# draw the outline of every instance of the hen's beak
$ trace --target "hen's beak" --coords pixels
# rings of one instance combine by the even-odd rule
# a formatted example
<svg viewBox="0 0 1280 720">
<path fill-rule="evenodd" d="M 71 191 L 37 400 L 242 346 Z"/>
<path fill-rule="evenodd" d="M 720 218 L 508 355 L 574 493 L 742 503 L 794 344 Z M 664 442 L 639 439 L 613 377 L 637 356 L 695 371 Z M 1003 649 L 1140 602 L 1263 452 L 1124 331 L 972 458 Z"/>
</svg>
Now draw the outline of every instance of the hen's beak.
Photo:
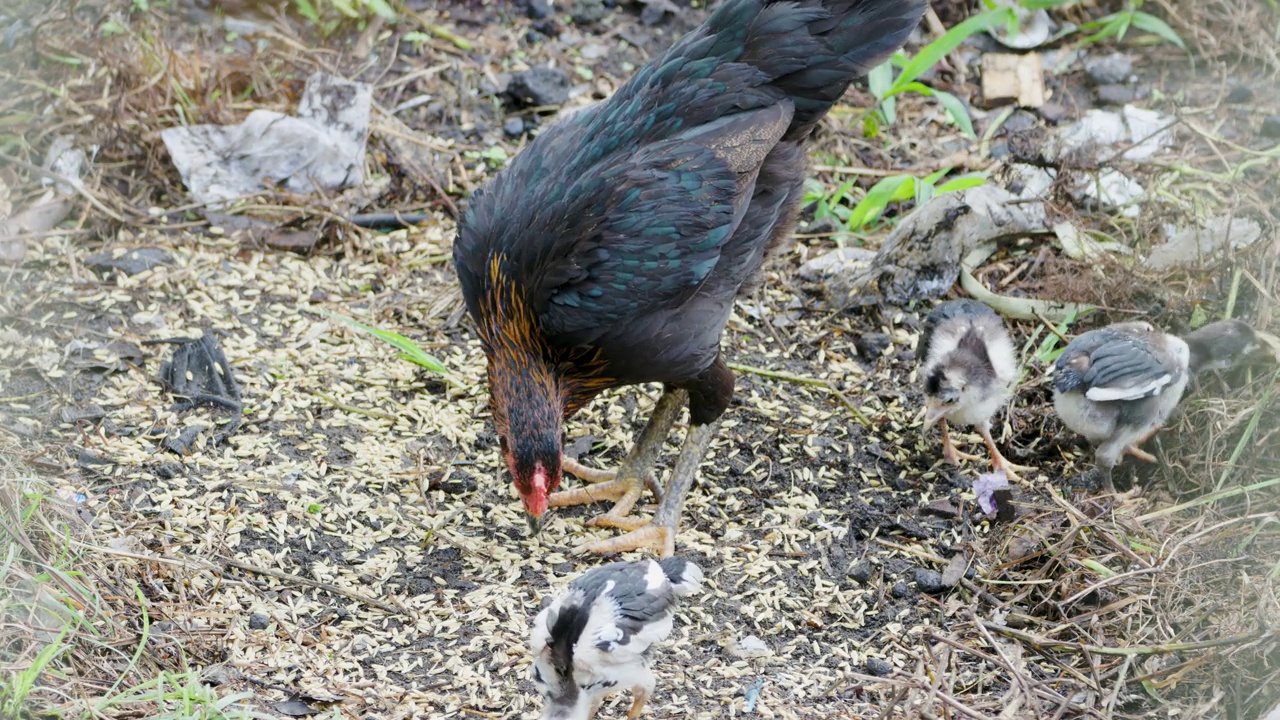
<svg viewBox="0 0 1280 720">
<path fill-rule="evenodd" d="M 926 399 L 926 411 L 924 421 L 924 429 L 929 429 L 940 420 L 944 418 L 948 409 L 945 404 L 934 398 L 931 397 Z"/>
<path fill-rule="evenodd" d="M 530 531 L 530 535 L 535 535 L 539 534 L 545 523 L 546 516 L 535 516 L 531 514 L 526 514 L 526 516 Z"/>
</svg>

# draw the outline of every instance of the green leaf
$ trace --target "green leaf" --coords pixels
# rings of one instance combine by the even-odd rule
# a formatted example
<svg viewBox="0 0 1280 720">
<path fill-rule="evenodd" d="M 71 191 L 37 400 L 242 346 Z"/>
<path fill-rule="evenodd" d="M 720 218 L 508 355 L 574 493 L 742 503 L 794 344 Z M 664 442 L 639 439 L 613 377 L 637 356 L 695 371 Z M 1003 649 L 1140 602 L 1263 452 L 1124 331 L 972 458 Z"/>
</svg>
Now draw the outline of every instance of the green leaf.
<svg viewBox="0 0 1280 720">
<path fill-rule="evenodd" d="M 1034 11 L 1042 9 L 1052 9 L 1078 1 L 1076 0 L 1021 0 L 1020 5 L 1023 9 L 1030 11 Z"/>
<path fill-rule="evenodd" d="M 988 181 L 985 173 L 972 173 L 956 177 L 937 187 L 936 193 L 939 194 L 964 190 L 983 185 Z"/>
<path fill-rule="evenodd" d="M 374 12 L 389 21 L 396 21 L 397 15 L 393 8 L 384 0 L 364 0 L 365 4 Z"/>
<path fill-rule="evenodd" d="M 934 91 L 933 95 L 941 104 L 949 116 L 967 137 L 976 140 L 976 134 L 967 108 L 963 102 L 953 94 L 942 91 Z"/>
<path fill-rule="evenodd" d="M 1113 570 L 1095 560 L 1089 558 L 1080 560 L 1080 563 L 1105 578 L 1115 577 L 1118 574 Z"/>
<path fill-rule="evenodd" d="M 1132 24 L 1140 29 L 1156 35 L 1176 45 L 1181 49 L 1186 50 L 1186 46 L 1180 37 L 1169 25 L 1159 18 L 1144 12 L 1135 11 L 1132 20 Z"/>
<path fill-rule="evenodd" d="M 893 83 L 893 69 L 891 63 L 887 61 L 875 67 L 870 70 L 867 75 L 868 88 L 874 97 L 881 99 L 885 97 Z"/>
<path fill-rule="evenodd" d="M 890 96 L 885 98 L 881 101 L 880 108 L 886 125 L 892 125 L 896 119 L 896 99 Z"/>
<path fill-rule="evenodd" d="M 948 30 L 944 35 L 923 48 L 906 63 L 894 84 L 896 86 L 912 82 L 954 50 L 969 37 L 1006 21 L 1015 11 L 1010 7 L 1001 7 L 972 16 Z"/>
<path fill-rule="evenodd" d="M 928 184 L 932 185 L 936 184 L 939 180 L 947 175 L 951 171 L 952 167 L 945 167 L 927 175 L 922 181 Z"/>
<path fill-rule="evenodd" d="M 914 196 L 914 190 L 915 178 L 908 175 L 898 175 L 884 178 L 875 184 L 867 193 L 854 209 L 850 217 L 848 226 L 851 231 L 855 231 L 864 227 L 875 221 L 883 212 L 887 205 L 905 191 L 905 196 L 901 199 L 906 199 Z"/>
<path fill-rule="evenodd" d="M 298 9 L 298 14 L 314 23 L 320 23 L 320 13 L 316 13 L 316 6 L 311 4 L 311 0 L 293 0 L 293 7 Z"/>
<path fill-rule="evenodd" d="M 359 13 L 353 5 L 352 6 L 348 0 L 327 0 L 331 5 L 341 13 L 347 17 L 353 19 L 359 19 Z"/>
<path fill-rule="evenodd" d="M 401 351 L 396 356 L 423 367 L 442 376 L 448 381 L 458 387 L 465 388 L 465 384 L 452 375 L 444 364 L 436 358 L 422 350 L 415 342 L 397 333 L 374 327 L 346 317 L 325 311 L 319 310 L 321 314 L 371 334 Z"/>
</svg>

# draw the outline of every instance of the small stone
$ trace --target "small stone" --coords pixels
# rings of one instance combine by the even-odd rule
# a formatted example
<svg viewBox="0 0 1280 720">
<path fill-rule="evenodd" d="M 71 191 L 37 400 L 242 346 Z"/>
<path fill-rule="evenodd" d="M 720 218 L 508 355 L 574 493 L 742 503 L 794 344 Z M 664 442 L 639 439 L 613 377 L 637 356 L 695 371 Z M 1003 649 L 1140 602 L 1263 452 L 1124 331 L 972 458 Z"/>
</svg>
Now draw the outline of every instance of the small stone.
<svg viewBox="0 0 1280 720">
<path fill-rule="evenodd" d="M 869 362 L 880 358 L 891 343 L 890 337 L 886 333 L 867 333 L 857 336 L 854 341 L 855 347 L 860 357 Z"/>
<path fill-rule="evenodd" d="M 183 464 L 171 461 L 161 463 L 155 468 L 154 473 L 158 478 L 168 480 L 180 476 L 183 472 Z"/>
<path fill-rule="evenodd" d="M 527 15 L 530 19 L 537 20 L 541 20 L 547 18 L 552 15 L 553 11 L 551 4 L 548 0 L 528 0 L 526 8 Z"/>
<path fill-rule="evenodd" d="M 537 66 L 513 75 L 507 89 L 508 93 L 519 103 L 532 106 L 549 106 L 562 104 L 569 99 L 570 79 L 563 70 L 541 66 Z"/>
<path fill-rule="evenodd" d="M 899 599 L 909 597 L 911 594 L 911 589 L 905 581 L 898 581 L 892 586 L 891 591 L 892 596 Z"/>
<path fill-rule="evenodd" d="M 519 137 L 523 134 L 525 127 L 523 119 L 516 117 L 511 117 L 504 122 L 503 129 L 504 133 L 509 137 L 514 139 Z"/>
<path fill-rule="evenodd" d="M 549 39 L 546 35 L 533 29 L 526 30 L 525 41 L 529 45 L 536 45 Z"/>
<path fill-rule="evenodd" d="M 867 673 L 879 677 L 889 676 L 893 671 L 892 666 L 886 661 L 880 658 L 870 657 L 866 661 L 866 667 Z"/>
<path fill-rule="evenodd" d="M 550 18 L 533 23 L 531 26 L 532 30 L 542 35 L 546 38 L 555 38 L 560 36 L 562 31 L 560 26 L 553 18 Z"/>
<path fill-rule="evenodd" d="M 1096 85 L 1104 85 L 1125 82 L 1133 73 L 1133 62 L 1131 57 L 1121 53 L 1112 53 L 1107 55 L 1091 59 L 1085 63 L 1085 72 Z"/>
<path fill-rule="evenodd" d="M 1074 111 L 1064 104 L 1053 102 L 1048 102 L 1037 109 L 1037 113 L 1048 122 L 1056 125 L 1066 120 L 1074 119 L 1075 115 Z"/>
<path fill-rule="evenodd" d="M 172 436 L 166 438 L 163 442 L 164 447 L 169 450 L 180 455 L 188 455 L 193 451 L 195 443 L 201 433 L 207 429 L 205 425 L 193 425 L 182 430 L 179 434 Z"/>
<path fill-rule="evenodd" d="M 1255 94 L 1251 88 L 1242 84 L 1238 84 L 1232 87 L 1224 101 L 1229 104 L 1241 104 L 1253 101 Z"/>
<path fill-rule="evenodd" d="M 872 575 L 872 564 L 868 561 L 861 561 L 849 568 L 846 575 L 853 580 L 861 584 L 866 584 L 870 579 Z"/>
<path fill-rule="evenodd" d="M 602 0 L 574 0 L 570 9 L 571 18 L 576 25 L 592 25 L 604 19 L 609 13 Z"/>
<path fill-rule="evenodd" d="M 106 272 L 110 270 L 117 270 L 129 276 L 135 275 L 163 264 L 172 264 L 174 260 L 170 252 L 162 248 L 144 247 L 123 251 L 108 251 L 95 254 L 85 260 L 86 267 L 101 272 Z"/>
<path fill-rule="evenodd" d="M 958 508 L 947 498 L 939 498 L 926 504 L 921 507 L 921 512 L 943 518 L 954 518 L 959 516 L 960 512 Z"/>
<path fill-rule="evenodd" d="M 934 570 L 922 568 L 917 568 L 914 573 L 914 579 L 918 588 L 923 592 L 930 594 L 934 594 L 939 593 L 947 589 L 947 585 L 943 581 L 941 574 Z"/>
<path fill-rule="evenodd" d="M 649 3 L 644 5 L 640 17 L 642 23 L 647 26 L 654 26 L 659 24 L 665 19 L 666 13 L 666 9 L 657 3 Z"/>
<path fill-rule="evenodd" d="M 1260 133 L 1263 137 L 1272 138 L 1280 138 L 1280 115 L 1273 115 L 1268 117 L 1264 120 L 1260 129 Z"/>
<path fill-rule="evenodd" d="M 253 613 L 250 617 L 248 623 L 249 628 L 255 630 L 264 630 L 269 626 L 270 620 L 269 616 L 264 613 Z"/>
<path fill-rule="evenodd" d="M 1096 87 L 1098 99 L 1101 104 L 1108 105 L 1122 106 L 1132 102 L 1146 95 L 1146 90 L 1136 85 L 1120 84 L 1109 84 Z"/>
<path fill-rule="evenodd" d="M 77 423 L 83 421 L 95 421 L 100 420 L 105 417 L 105 411 L 100 405 L 92 404 L 83 408 L 63 408 L 60 413 L 61 420 L 65 423 Z"/>
<path fill-rule="evenodd" d="M 754 635 L 750 635 L 730 644 L 728 649 L 730 654 L 738 658 L 747 659 L 766 657 L 772 654 L 772 651 L 764 641 Z"/>
<path fill-rule="evenodd" d="M 228 684 L 232 678 L 231 671 L 224 665 L 218 664 L 207 667 L 203 670 L 200 675 L 201 680 L 204 684 L 212 686 L 219 686 Z"/>
</svg>

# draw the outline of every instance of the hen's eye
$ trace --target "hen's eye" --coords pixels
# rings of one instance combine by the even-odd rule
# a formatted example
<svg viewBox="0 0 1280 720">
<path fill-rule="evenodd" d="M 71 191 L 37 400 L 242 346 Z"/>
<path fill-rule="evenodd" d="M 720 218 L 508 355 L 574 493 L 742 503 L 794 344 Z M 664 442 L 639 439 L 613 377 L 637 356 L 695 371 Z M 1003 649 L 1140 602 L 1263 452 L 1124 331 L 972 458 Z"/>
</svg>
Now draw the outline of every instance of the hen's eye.
<svg viewBox="0 0 1280 720">
<path fill-rule="evenodd" d="M 502 435 L 499 435 L 499 445 L 501 452 L 506 453 L 507 451 L 508 445 L 506 437 Z"/>
</svg>

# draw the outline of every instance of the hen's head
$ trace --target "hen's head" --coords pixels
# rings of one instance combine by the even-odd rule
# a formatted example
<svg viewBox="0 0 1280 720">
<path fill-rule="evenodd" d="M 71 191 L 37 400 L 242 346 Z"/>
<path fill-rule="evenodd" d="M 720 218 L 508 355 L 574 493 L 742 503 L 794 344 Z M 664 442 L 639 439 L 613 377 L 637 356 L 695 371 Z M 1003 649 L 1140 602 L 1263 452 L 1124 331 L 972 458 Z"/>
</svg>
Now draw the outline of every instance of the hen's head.
<svg viewBox="0 0 1280 720">
<path fill-rule="evenodd" d="M 556 366 L 549 358 L 549 352 L 535 316 L 525 301 L 523 290 L 502 273 L 499 261 L 495 259 L 491 265 L 490 291 L 483 300 L 480 325 L 482 341 L 487 355 L 492 408 L 503 456 L 534 529 L 538 529 L 548 506 L 548 498 L 561 482 L 562 428 L 566 405 L 565 385 Z"/>
<path fill-rule="evenodd" d="M 500 444 L 506 465 L 512 476 L 516 489 L 529 516 L 532 528 L 538 529 L 547 510 L 549 496 L 558 486 L 561 480 L 561 443 L 558 433 L 551 435 L 538 428 L 532 428 L 522 431 L 510 429 L 499 429 Z M 559 430 L 558 422 L 555 429 Z"/>
</svg>

